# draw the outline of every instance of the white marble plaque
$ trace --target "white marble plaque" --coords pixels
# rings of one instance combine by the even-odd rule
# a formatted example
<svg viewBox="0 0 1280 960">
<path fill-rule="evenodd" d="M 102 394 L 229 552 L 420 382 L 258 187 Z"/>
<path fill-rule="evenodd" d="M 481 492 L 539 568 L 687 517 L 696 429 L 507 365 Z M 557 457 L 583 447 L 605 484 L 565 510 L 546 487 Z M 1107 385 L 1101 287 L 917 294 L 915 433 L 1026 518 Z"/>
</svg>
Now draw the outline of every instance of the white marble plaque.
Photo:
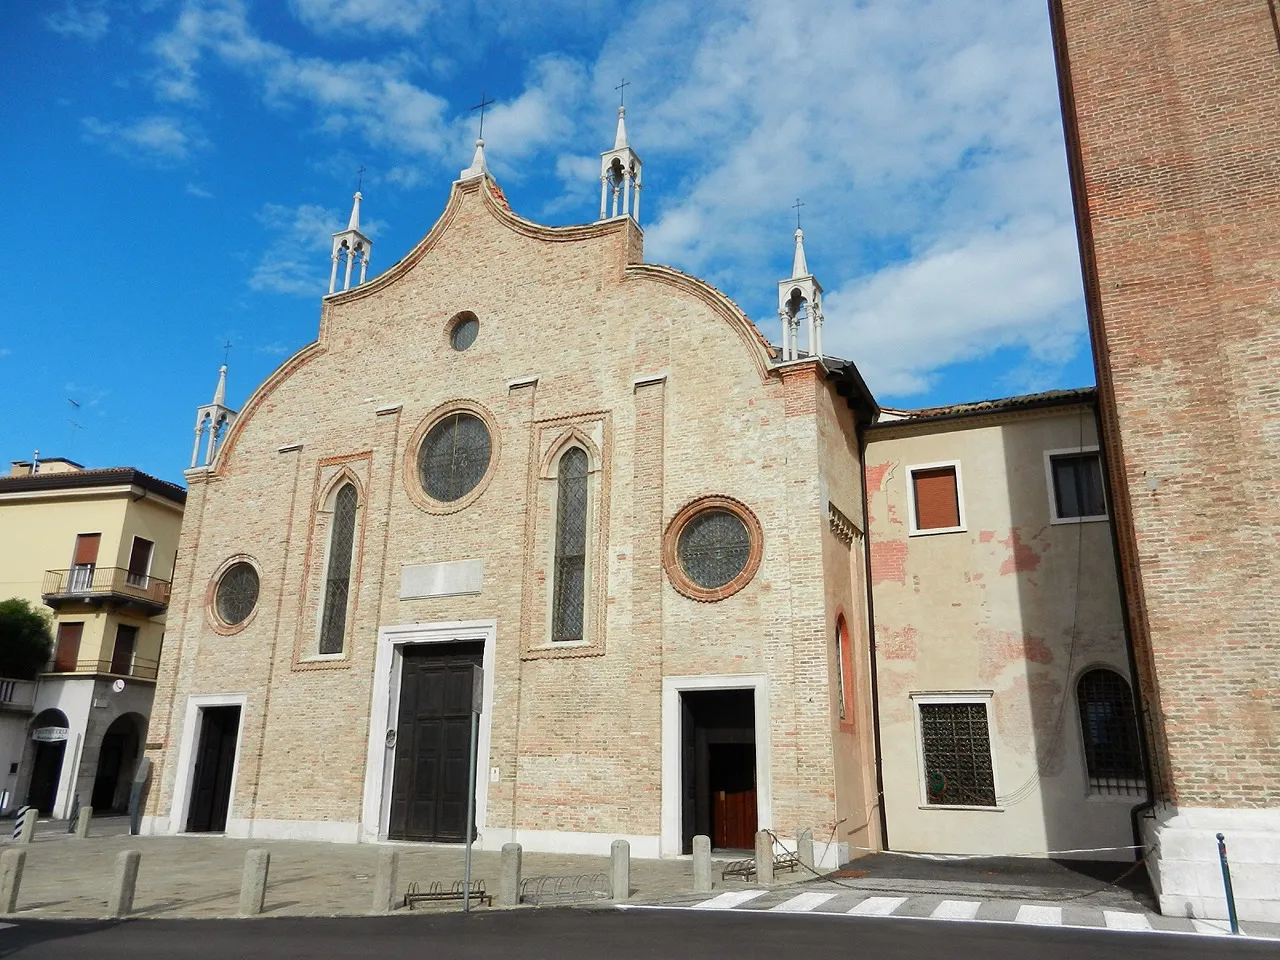
<svg viewBox="0 0 1280 960">
<path fill-rule="evenodd" d="M 480 559 L 467 560 L 402 566 L 399 598 L 403 600 L 479 594 L 482 588 L 484 561 Z"/>
</svg>

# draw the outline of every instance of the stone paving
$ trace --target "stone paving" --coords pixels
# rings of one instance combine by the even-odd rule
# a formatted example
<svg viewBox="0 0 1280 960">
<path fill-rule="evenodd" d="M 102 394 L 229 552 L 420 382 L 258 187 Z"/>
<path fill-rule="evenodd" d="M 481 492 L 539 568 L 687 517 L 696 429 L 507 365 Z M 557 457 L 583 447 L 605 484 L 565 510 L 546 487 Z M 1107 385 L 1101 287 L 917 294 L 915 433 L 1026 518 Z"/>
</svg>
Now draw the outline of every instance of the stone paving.
<svg viewBox="0 0 1280 960">
<path fill-rule="evenodd" d="M 230 839 L 222 836 L 129 837 L 123 819 L 96 819 L 90 838 L 78 841 L 65 832 L 65 823 L 42 822 L 28 850 L 16 915 L 20 917 L 99 917 L 106 914 L 116 856 L 123 850 L 140 850 L 141 858 L 133 915 L 144 917 L 220 917 L 236 915 L 245 854 L 256 847 L 270 851 L 271 859 L 264 914 L 270 916 L 324 916 L 368 914 L 372 903 L 374 878 L 382 844 L 342 844 L 300 841 Z M 398 890 L 417 880 L 424 889 L 435 879 L 447 885 L 464 877 L 463 848 L 454 845 L 388 844 L 400 851 Z M 631 860 L 632 899 L 638 903 L 649 903 L 693 893 L 692 859 Z M 523 876 L 609 874 L 609 858 L 603 857 L 523 852 Z M 473 851 L 472 880 L 484 880 L 488 893 L 497 894 L 501 854 Z M 741 881 L 721 882 L 716 869 L 717 889 L 746 887 Z M 432 905 L 427 909 L 460 910 L 460 903 Z M 0 849 L 12 848 L 7 839 Z"/>
</svg>

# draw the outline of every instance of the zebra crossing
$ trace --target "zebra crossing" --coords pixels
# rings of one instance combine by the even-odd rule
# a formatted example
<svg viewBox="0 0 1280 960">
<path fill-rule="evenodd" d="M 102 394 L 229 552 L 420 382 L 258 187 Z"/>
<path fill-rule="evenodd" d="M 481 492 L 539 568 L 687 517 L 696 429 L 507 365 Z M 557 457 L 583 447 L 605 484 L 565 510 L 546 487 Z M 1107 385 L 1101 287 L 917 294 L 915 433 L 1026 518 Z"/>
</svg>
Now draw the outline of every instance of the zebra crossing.
<svg viewBox="0 0 1280 960">
<path fill-rule="evenodd" d="M 1135 905 L 1130 910 L 1084 905 L 1077 901 L 1064 904 L 1030 903 L 1005 900 L 955 899 L 932 895 L 887 895 L 829 885 L 816 884 L 805 888 L 761 889 L 746 888 L 726 891 L 701 900 L 651 906 L 655 908 L 744 913 L 867 917 L 962 922 L 1010 923 L 1030 926 L 1099 929 L 1131 933 L 1160 933 L 1232 936 L 1226 922 L 1164 916 L 1144 911 Z M 1280 941 L 1280 924 L 1246 924 L 1245 936 Z M 626 909 L 644 909 L 648 907 L 631 906 Z"/>
</svg>

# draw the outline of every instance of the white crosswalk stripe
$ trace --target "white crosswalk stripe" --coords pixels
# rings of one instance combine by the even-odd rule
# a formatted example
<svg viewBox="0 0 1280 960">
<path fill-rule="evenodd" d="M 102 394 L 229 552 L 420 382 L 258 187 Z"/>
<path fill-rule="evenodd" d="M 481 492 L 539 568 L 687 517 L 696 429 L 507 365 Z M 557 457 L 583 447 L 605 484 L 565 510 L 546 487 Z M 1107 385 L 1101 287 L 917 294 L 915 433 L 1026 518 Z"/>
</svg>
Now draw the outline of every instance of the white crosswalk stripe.
<svg viewBox="0 0 1280 960">
<path fill-rule="evenodd" d="M 765 894 L 767 890 L 760 889 L 756 890 L 733 891 L 724 893 L 695 905 L 701 909 L 732 909 Z"/>
<path fill-rule="evenodd" d="M 768 909 L 775 912 L 809 912 L 835 898 L 836 893 L 805 892 Z"/>
<path fill-rule="evenodd" d="M 889 916 L 907 901 L 907 897 L 878 897 L 874 896 L 866 899 L 851 909 L 846 913 L 857 916 Z"/>
<path fill-rule="evenodd" d="M 1057 926 L 1062 924 L 1062 907 L 1057 907 L 1026 904 L 1019 907 L 1016 917 L 1016 922 L 1028 924 Z"/>
<path fill-rule="evenodd" d="M 1129 912 L 1104 910 L 1103 915 L 1107 928 L 1117 930 L 1140 931 L 1152 931 L 1152 926 L 1148 918 L 1143 915 Z"/>
<path fill-rule="evenodd" d="M 931 917 L 936 919 L 957 920 L 971 920 L 975 918 L 980 907 L 980 902 L 960 900 L 944 900 L 931 912 Z"/>
</svg>

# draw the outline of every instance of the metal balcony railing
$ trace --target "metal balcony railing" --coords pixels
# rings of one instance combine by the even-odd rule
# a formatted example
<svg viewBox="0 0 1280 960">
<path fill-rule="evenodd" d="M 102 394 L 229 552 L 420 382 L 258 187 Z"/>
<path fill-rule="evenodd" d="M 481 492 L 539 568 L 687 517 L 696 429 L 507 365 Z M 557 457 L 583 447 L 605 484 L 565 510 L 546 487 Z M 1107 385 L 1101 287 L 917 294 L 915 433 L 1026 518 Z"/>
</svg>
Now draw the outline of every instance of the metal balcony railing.
<svg viewBox="0 0 1280 960">
<path fill-rule="evenodd" d="M 127 658 L 118 657 L 108 660 L 78 660 L 71 662 L 55 660 L 48 671 L 57 674 L 104 674 L 148 680 L 156 680 L 158 672 L 158 660 L 136 657 Z"/>
<path fill-rule="evenodd" d="M 42 592 L 45 602 L 52 606 L 71 601 L 111 599 L 135 603 L 158 612 L 166 608 L 169 601 L 171 582 L 153 576 L 131 572 L 127 568 L 97 566 L 92 564 L 85 564 L 62 570 L 50 570 L 46 572 Z"/>
</svg>

